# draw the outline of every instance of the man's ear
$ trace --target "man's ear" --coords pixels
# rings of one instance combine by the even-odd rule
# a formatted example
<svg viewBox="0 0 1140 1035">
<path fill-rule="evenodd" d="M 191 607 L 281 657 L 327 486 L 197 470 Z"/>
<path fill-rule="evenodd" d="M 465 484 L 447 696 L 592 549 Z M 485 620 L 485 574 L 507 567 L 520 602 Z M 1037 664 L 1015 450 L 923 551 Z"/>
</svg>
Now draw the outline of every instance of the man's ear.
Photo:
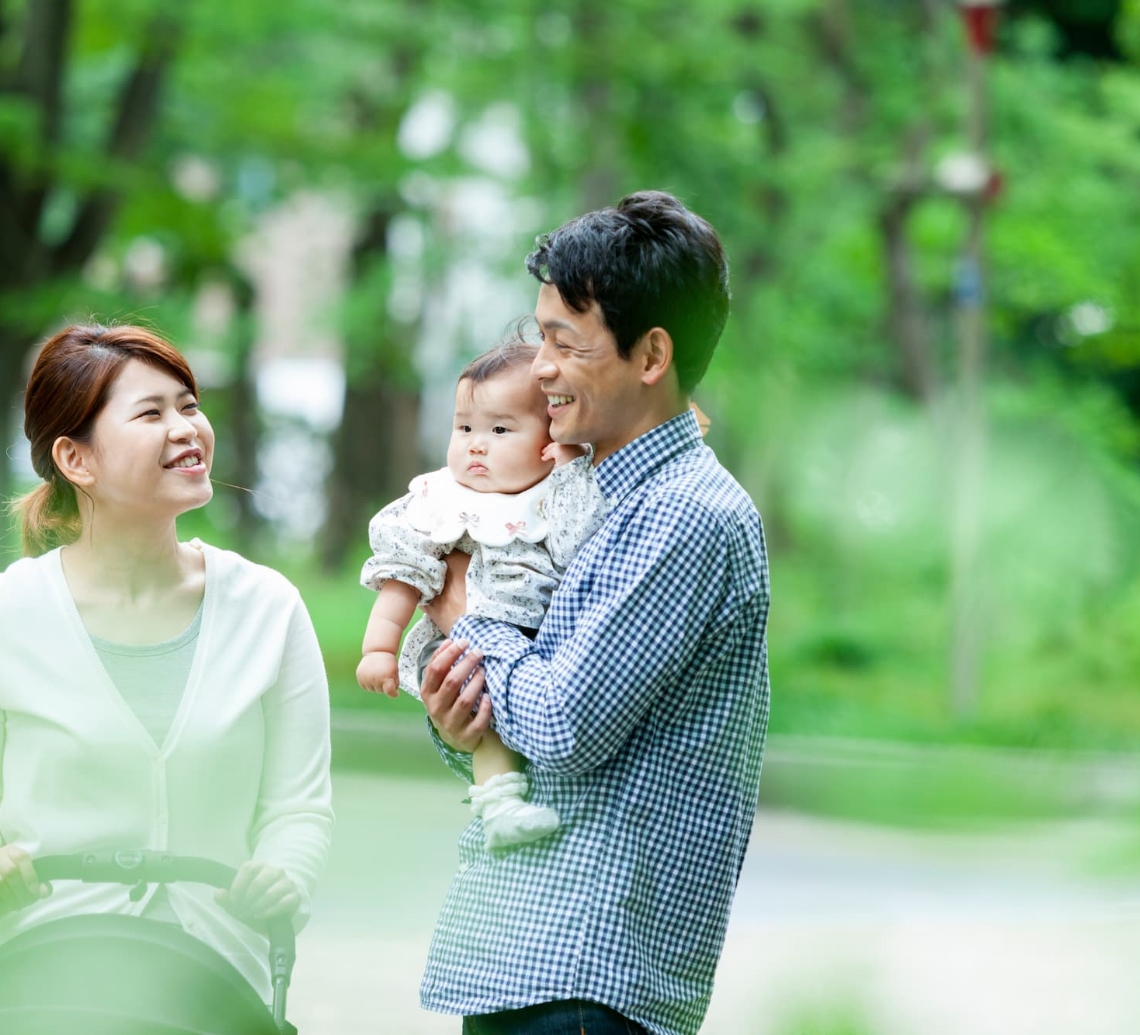
<svg viewBox="0 0 1140 1035">
<path fill-rule="evenodd" d="M 95 479 L 86 462 L 91 448 L 67 436 L 62 436 L 55 440 L 52 449 L 52 458 L 61 475 L 75 486 L 89 486 Z"/>
<path fill-rule="evenodd" d="M 660 327 L 654 327 L 644 334 L 641 340 L 642 383 L 653 385 L 659 383 L 673 367 L 673 342 L 668 332 Z"/>
</svg>

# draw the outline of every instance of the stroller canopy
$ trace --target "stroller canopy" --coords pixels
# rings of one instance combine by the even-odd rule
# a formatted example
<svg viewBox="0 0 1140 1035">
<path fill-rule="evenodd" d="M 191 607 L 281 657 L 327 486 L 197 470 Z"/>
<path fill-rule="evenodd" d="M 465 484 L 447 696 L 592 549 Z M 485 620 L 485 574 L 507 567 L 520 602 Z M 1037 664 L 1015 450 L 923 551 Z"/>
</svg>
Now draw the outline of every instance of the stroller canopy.
<svg viewBox="0 0 1140 1035">
<path fill-rule="evenodd" d="M 0 1031 L 7 1035 L 280 1035 L 272 1015 L 257 993 L 228 961 L 174 924 L 119 915 L 84 915 L 44 923 L 0 945 Z"/>
</svg>

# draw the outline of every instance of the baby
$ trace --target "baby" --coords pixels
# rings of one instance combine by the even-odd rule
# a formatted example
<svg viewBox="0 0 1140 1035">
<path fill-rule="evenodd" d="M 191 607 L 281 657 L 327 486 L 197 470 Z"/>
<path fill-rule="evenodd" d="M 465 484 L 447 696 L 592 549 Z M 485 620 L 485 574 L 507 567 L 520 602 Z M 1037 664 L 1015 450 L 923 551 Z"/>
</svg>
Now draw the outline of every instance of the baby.
<svg viewBox="0 0 1140 1035">
<path fill-rule="evenodd" d="M 459 376 L 446 468 L 412 479 L 409 494 L 385 507 L 370 521 L 369 534 L 373 554 L 363 567 L 361 583 L 379 591 L 367 625 L 357 677 L 362 688 L 395 697 L 399 689 L 419 697 L 420 663 L 428 661 L 431 646 L 444 635 L 424 616 L 399 644 L 419 602 L 429 602 L 442 588 L 447 569 L 443 559 L 453 548 L 471 554 L 466 580 L 467 613 L 537 630 L 569 560 L 603 520 L 606 505 L 592 473 L 590 449 L 561 446 L 550 440 L 546 398 L 529 372 L 538 348 L 522 341 L 509 341 L 473 360 Z M 475 785 L 469 788 L 473 811 L 482 818 L 486 848 L 499 849 L 544 838 L 561 824 L 555 810 L 528 803 L 524 758 L 506 746 L 493 730 L 486 733 L 472 754 Z"/>
</svg>

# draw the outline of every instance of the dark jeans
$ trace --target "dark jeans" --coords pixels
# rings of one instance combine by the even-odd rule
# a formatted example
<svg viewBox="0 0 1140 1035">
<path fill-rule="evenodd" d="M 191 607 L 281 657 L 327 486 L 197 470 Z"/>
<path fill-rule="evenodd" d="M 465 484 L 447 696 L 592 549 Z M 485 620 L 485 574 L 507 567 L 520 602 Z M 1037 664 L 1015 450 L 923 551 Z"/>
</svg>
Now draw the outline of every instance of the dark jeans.
<svg viewBox="0 0 1140 1035">
<path fill-rule="evenodd" d="M 581 1000 L 569 1000 L 540 1004 L 522 1009 L 464 1017 L 462 1035 L 646 1035 L 646 1029 L 628 1020 L 610 1008 L 597 1003 Z"/>
</svg>

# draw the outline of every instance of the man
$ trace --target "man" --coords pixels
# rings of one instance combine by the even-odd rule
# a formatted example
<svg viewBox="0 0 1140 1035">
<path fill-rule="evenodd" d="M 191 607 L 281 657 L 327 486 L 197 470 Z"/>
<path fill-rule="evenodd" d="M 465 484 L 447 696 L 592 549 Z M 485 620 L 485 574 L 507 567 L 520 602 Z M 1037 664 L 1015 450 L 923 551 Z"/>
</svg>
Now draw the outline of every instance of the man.
<svg viewBox="0 0 1140 1035">
<path fill-rule="evenodd" d="M 770 588 L 761 525 L 752 502 L 703 443 L 688 395 L 704 373 L 727 318 L 729 295 L 726 257 L 713 229 L 669 194 L 643 191 L 541 237 L 526 266 L 541 283 L 535 312 L 543 343 L 531 371 L 548 398 L 552 438 L 560 443 L 593 443 L 596 479 L 610 506 L 606 519 L 568 568 L 535 641 L 506 624 L 466 616 L 461 560 L 427 613 L 450 637 L 425 669 L 422 695 L 441 752 L 455 771 L 470 781 L 469 753 L 492 719 L 502 740 L 528 758 L 532 800 L 556 808 L 565 825 L 547 840 L 499 856 L 486 853 L 477 820 L 460 841 L 461 863 L 437 926 L 421 991 L 425 1008 L 463 1014 L 466 1035 L 602 1035 L 633 1032 L 693 1035 L 705 1016 L 735 886 L 755 809 L 769 706 L 765 633 Z"/>
</svg>

